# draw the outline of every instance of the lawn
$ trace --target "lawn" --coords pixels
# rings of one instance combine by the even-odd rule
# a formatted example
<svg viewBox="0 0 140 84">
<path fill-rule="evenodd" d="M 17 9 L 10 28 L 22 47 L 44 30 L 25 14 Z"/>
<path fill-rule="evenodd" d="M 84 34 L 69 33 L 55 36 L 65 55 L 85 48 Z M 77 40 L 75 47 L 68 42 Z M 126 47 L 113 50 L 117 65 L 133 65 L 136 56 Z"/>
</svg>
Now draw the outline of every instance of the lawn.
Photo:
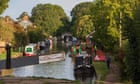
<svg viewBox="0 0 140 84">
<path fill-rule="evenodd" d="M 6 59 L 6 53 L 1 53 L 0 56 L 0 60 Z"/>
<path fill-rule="evenodd" d="M 21 56 L 22 54 L 18 52 L 12 52 L 12 56 L 10 57 L 15 58 Z M 6 58 L 6 51 L 5 53 L 1 53 L 0 56 L 0 60 L 5 60 Z"/>
<path fill-rule="evenodd" d="M 4 84 L 4 82 L 0 80 L 0 84 Z"/>
</svg>

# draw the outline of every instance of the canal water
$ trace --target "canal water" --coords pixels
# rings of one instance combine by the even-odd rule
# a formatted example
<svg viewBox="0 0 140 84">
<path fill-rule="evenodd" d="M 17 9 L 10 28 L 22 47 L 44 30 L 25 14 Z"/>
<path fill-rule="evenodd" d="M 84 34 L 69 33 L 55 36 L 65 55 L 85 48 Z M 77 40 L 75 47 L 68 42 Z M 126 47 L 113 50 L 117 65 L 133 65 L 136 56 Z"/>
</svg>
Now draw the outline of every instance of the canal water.
<svg viewBox="0 0 140 84">
<path fill-rule="evenodd" d="M 57 62 L 49 63 L 40 64 L 27 66 L 16 68 L 14 68 L 14 70 L 13 75 L 17 77 L 45 77 L 52 78 L 61 79 L 76 80 L 80 80 L 81 82 L 81 84 L 94 84 L 94 77 L 88 77 L 84 80 L 83 81 L 82 74 L 79 78 L 75 78 L 74 73 L 74 68 L 73 64 L 74 65 L 72 60 L 70 56 L 69 58 L 70 51 L 69 53 L 68 47 L 70 47 L 65 45 L 66 44 L 61 44 L 62 45 L 64 45 L 65 47 L 66 48 L 62 48 L 62 46 L 61 47 L 62 49 L 65 49 L 66 55 L 66 59 L 62 61 Z M 59 44 L 59 48 L 60 46 L 60 43 Z"/>
<path fill-rule="evenodd" d="M 64 79 L 75 80 L 73 74 L 73 65 L 71 59 L 68 55 L 67 53 L 66 55 L 66 59 L 63 61 L 48 63 L 33 65 L 23 67 L 17 68 L 14 69 L 14 75 L 16 76 L 25 77 L 29 76 L 44 77 L 49 77 L 53 78 Z"/>
</svg>

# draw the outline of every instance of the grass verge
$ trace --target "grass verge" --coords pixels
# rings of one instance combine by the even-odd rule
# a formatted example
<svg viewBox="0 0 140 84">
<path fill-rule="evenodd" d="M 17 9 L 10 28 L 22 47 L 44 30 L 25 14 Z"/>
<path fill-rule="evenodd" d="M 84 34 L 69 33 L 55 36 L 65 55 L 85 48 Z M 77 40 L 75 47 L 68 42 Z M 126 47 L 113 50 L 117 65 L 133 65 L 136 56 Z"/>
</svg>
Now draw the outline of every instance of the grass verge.
<svg viewBox="0 0 140 84">
<path fill-rule="evenodd" d="M 0 84 L 4 84 L 4 82 L 0 80 Z"/>
<path fill-rule="evenodd" d="M 15 58 L 21 56 L 21 53 L 17 52 L 12 52 L 12 56 L 10 57 Z M 0 60 L 5 60 L 6 58 L 6 51 L 5 53 L 1 53 L 0 56 Z"/>
<path fill-rule="evenodd" d="M 95 62 L 93 63 L 96 71 L 97 76 L 97 80 L 102 80 L 103 81 L 108 73 L 109 73 L 109 70 L 107 69 L 106 62 Z"/>
</svg>

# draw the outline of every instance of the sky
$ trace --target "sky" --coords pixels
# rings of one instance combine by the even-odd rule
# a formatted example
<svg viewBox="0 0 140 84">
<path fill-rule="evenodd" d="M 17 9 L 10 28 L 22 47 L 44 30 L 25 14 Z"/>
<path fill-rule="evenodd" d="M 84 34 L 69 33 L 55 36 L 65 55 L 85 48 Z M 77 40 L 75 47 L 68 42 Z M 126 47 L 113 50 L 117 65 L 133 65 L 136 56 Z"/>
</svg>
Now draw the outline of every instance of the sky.
<svg viewBox="0 0 140 84">
<path fill-rule="evenodd" d="M 48 3 L 53 4 L 55 4 L 61 6 L 64 10 L 68 17 L 69 15 L 70 17 L 70 12 L 72 9 L 73 8 L 78 4 L 82 2 L 87 2 L 92 1 L 94 0 L 10 0 L 9 4 L 8 2 L 9 5 L 7 9 L 5 10 L 1 16 L 7 16 L 7 15 L 11 17 L 12 19 L 16 20 L 16 18 L 20 16 L 23 12 L 27 12 L 30 16 L 31 14 L 32 8 L 36 6 L 36 5 L 41 3 L 44 4 Z"/>
</svg>

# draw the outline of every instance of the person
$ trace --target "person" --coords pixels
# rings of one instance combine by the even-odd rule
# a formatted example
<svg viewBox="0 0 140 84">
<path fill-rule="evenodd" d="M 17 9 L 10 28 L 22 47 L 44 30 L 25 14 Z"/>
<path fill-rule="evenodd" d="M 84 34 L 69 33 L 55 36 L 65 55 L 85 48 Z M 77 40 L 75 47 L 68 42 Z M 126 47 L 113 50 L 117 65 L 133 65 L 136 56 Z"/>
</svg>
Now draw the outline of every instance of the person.
<svg viewBox="0 0 140 84">
<path fill-rule="evenodd" d="M 76 45 L 72 46 L 72 49 L 71 49 L 73 56 L 76 56 L 82 52 L 81 46 L 79 41 L 78 43 L 77 41 Z"/>
<path fill-rule="evenodd" d="M 80 54 L 82 50 L 81 47 L 80 43 L 77 43 L 76 46 L 76 51 L 79 55 Z"/>
<path fill-rule="evenodd" d="M 52 50 L 53 45 L 52 36 L 49 36 L 49 42 L 50 46 L 49 44 L 49 50 Z"/>
<path fill-rule="evenodd" d="M 94 45 L 94 53 L 96 56 L 97 52 L 96 54 L 97 48 L 96 44 L 94 44 Z"/>
<path fill-rule="evenodd" d="M 92 46 L 90 38 L 88 38 L 90 37 L 86 38 L 86 51 L 89 56 L 92 55 Z"/>
<path fill-rule="evenodd" d="M 111 58 L 109 53 L 106 57 L 107 68 L 110 69 Z"/>
<path fill-rule="evenodd" d="M 99 56 L 97 54 L 94 59 L 94 60 L 98 60 L 96 61 L 100 60 Z"/>
<path fill-rule="evenodd" d="M 76 47 L 74 46 L 71 47 L 72 56 L 76 55 Z"/>
<path fill-rule="evenodd" d="M 38 42 L 36 47 L 37 51 L 37 54 L 40 55 L 40 42 Z"/>
</svg>

